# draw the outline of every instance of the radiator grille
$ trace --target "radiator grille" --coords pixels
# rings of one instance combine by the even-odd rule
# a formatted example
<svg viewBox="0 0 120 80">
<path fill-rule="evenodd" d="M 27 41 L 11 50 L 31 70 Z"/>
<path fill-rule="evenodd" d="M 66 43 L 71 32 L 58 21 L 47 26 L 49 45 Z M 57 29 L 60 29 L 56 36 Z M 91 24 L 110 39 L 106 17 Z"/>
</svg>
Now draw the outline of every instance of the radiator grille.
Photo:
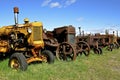
<svg viewBox="0 0 120 80">
<path fill-rule="evenodd" d="M 42 37 L 40 32 L 40 30 L 41 32 L 40 27 L 36 26 L 34 27 L 33 28 L 33 39 L 34 41 L 41 40 L 41 36 Z"/>
</svg>

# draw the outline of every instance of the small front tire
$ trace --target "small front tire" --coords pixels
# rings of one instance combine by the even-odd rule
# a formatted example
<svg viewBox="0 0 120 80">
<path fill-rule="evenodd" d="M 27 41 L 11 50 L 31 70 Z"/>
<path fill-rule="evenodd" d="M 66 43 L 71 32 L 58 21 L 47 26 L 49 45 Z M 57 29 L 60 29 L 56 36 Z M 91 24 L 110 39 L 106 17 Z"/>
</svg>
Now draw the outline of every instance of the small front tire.
<svg viewBox="0 0 120 80">
<path fill-rule="evenodd" d="M 23 71 L 25 71 L 26 70 L 28 65 L 25 57 L 22 53 L 15 53 L 13 54 L 12 54 L 9 60 L 8 66 L 11 68 L 18 70 L 19 69 Z"/>
<path fill-rule="evenodd" d="M 42 55 L 46 57 L 48 63 L 54 63 L 55 58 L 52 52 L 48 50 L 44 50 L 43 52 L 42 50 Z"/>
</svg>

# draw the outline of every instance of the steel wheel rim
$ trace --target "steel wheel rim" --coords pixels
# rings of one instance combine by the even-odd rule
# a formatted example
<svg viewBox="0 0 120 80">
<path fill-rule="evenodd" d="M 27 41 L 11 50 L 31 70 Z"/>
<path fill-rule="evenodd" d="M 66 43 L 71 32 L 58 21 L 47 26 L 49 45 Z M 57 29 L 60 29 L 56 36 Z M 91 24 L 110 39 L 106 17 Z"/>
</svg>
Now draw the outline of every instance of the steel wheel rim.
<svg viewBox="0 0 120 80">
<path fill-rule="evenodd" d="M 10 67 L 14 69 L 19 69 L 20 67 L 20 65 L 17 59 L 15 58 L 13 58 L 10 63 Z"/>
<path fill-rule="evenodd" d="M 76 53 L 75 51 L 71 44 L 67 43 L 67 42 L 64 42 L 60 44 L 59 45 L 56 51 L 56 56 L 58 60 L 66 60 L 67 61 L 67 59 L 69 57 L 69 61 L 71 59 L 71 60 L 75 60 L 76 57 Z M 68 54 L 68 52 L 64 52 L 64 51 L 67 51 L 65 50 L 66 45 L 69 45 L 70 48 L 71 48 L 69 51 L 72 52 L 71 54 Z M 60 49 L 62 45 L 63 49 Z M 60 50 L 63 50 L 63 51 L 60 51 Z M 73 49 L 71 50 L 71 49 Z M 61 55 L 62 55 L 62 56 Z"/>
</svg>

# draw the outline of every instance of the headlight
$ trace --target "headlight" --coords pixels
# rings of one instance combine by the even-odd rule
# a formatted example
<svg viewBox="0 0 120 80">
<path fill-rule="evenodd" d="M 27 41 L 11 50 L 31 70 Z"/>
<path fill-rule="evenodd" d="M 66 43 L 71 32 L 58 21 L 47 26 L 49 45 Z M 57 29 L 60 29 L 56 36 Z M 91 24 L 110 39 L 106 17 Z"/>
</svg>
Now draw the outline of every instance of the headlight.
<svg viewBox="0 0 120 80">
<path fill-rule="evenodd" d="M 30 33 L 32 33 L 32 29 L 30 28 L 28 28 L 27 32 Z"/>
</svg>

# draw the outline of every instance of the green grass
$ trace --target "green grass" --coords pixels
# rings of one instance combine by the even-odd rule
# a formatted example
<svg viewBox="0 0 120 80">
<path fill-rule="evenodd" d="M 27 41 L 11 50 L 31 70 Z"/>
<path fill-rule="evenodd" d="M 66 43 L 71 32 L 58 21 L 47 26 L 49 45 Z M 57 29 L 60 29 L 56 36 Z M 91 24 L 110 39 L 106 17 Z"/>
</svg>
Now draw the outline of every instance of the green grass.
<svg viewBox="0 0 120 80">
<path fill-rule="evenodd" d="M 103 54 L 101 55 L 94 54 L 91 50 L 91 53 L 89 57 L 82 56 L 78 56 L 76 60 L 70 62 L 58 61 L 56 59 L 54 64 L 45 64 L 47 63 L 39 64 L 33 64 L 29 65 L 27 71 L 17 71 L 13 70 L 8 67 L 8 59 L 3 61 L 0 61 L 0 80 L 119 80 L 120 78 L 120 49 L 116 49 L 111 52 L 106 50 L 103 50 Z"/>
</svg>

